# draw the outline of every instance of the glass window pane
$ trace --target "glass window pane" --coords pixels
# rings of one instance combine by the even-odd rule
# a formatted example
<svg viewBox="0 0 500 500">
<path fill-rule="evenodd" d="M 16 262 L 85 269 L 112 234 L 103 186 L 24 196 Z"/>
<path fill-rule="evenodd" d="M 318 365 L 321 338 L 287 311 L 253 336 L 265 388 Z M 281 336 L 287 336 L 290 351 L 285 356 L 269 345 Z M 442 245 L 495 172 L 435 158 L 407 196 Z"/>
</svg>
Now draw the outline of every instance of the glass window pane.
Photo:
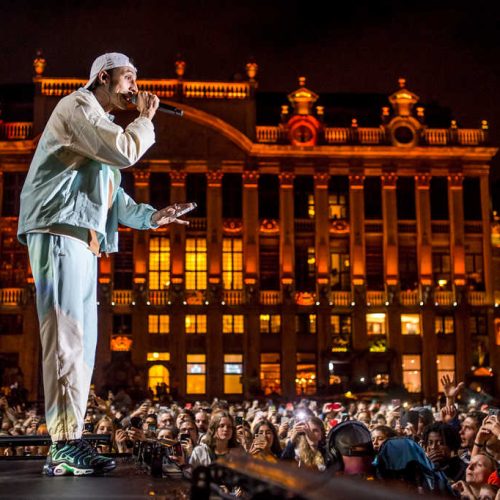
<svg viewBox="0 0 500 500">
<path fill-rule="evenodd" d="M 421 333 L 420 318 L 420 314 L 401 314 L 401 324 L 402 334 L 407 335 L 420 335 Z"/>
<path fill-rule="evenodd" d="M 187 385 L 186 390 L 187 394 L 204 394 L 206 391 L 206 375 L 187 375 L 187 381 L 186 379 Z"/>
<path fill-rule="evenodd" d="M 187 357 L 187 362 L 190 363 L 205 363 L 206 361 L 206 355 L 204 354 L 188 354 Z"/>
<path fill-rule="evenodd" d="M 241 380 L 241 375 L 230 375 L 226 374 L 224 377 L 224 394 L 242 394 L 243 390 Z"/>
<path fill-rule="evenodd" d="M 371 313 L 366 315 L 367 327 L 367 331 L 368 335 L 386 335 L 386 313 Z"/>
</svg>

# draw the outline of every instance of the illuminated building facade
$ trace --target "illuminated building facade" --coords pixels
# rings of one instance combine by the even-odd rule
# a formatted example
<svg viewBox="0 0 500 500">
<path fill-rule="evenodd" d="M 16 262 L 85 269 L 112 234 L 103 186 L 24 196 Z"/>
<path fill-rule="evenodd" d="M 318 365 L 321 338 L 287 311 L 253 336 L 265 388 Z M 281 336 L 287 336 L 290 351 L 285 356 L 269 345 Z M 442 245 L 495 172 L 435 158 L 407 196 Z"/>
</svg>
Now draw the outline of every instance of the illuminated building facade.
<svg viewBox="0 0 500 500">
<path fill-rule="evenodd" d="M 499 390 L 500 342 L 500 230 L 490 208 L 489 167 L 497 149 L 487 146 L 487 122 L 477 129 L 460 128 L 453 120 L 445 126 L 431 127 L 416 95 L 409 91 L 403 78 L 377 116 L 375 126 L 365 126 L 363 113 L 336 127 L 335 94 L 329 107 L 327 97 L 315 94 L 301 77 L 297 90 L 272 102 L 277 111 L 275 124 L 259 121 L 264 97 L 257 90 L 255 62 L 247 65 L 247 80 L 236 82 L 193 82 L 184 79 L 184 61 L 177 61 L 175 80 L 139 80 L 139 86 L 184 109 L 184 118 L 156 114 L 157 142 L 137 166 L 123 171 L 122 186 L 139 202 L 147 202 L 159 208 L 175 202 L 196 201 L 199 205 L 188 227 L 175 225 L 149 232 L 120 229 L 120 252 L 99 260 L 99 337 L 95 375 L 96 388 L 128 386 L 156 387 L 162 383 L 176 396 L 198 399 L 204 395 L 231 398 L 273 393 L 285 395 L 358 391 L 400 384 L 416 395 L 436 396 L 440 377 L 447 372 L 475 387 L 492 392 Z M 0 320 L 0 367 L 4 385 L 21 369 L 32 398 L 40 391 L 38 328 L 26 249 L 15 240 L 19 195 L 38 137 L 59 98 L 82 85 L 85 80 L 43 77 L 44 60 L 40 55 L 35 62 L 33 122 L 0 122 L 0 219 L 1 231 Z M 133 114 L 116 118 L 124 124 Z"/>
</svg>

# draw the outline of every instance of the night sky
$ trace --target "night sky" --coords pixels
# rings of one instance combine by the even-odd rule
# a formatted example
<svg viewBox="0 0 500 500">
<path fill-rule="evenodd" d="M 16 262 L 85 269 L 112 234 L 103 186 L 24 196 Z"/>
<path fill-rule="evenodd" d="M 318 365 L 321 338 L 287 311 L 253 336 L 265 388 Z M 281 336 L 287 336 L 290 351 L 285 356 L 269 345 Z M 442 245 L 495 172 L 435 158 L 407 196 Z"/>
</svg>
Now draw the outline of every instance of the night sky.
<svg viewBox="0 0 500 500">
<path fill-rule="evenodd" d="M 230 80 L 243 73 L 245 64 L 252 55 L 259 65 L 259 88 L 263 91 L 278 91 L 284 94 L 297 87 L 297 76 L 304 75 L 310 88 L 318 92 L 369 92 L 391 94 L 396 88 L 399 75 L 407 78 L 408 88 L 420 96 L 423 103 L 437 102 L 451 110 L 461 126 L 478 128 L 482 119 L 489 120 L 493 145 L 500 145 L 500 19 L 494 0 L 396 2 L 384 1 L 329 2 L 287 1 L 138 1 L 54 1 L 37 2 L 0 0 L 0 84 L 29 82 L 32 76 L 32 61 L 37 49 L 41 48 L 48 63 L 45 76 L 87 76 L 93 59 L 104 51 L 122 51 L 134 58 L 139 68 L 139 77 L 170 78 L 174 76 L 174 61 L 179 52 L 187 62 L 185 79 L 207 79 Z M 495 160 L 493 178 L 500 178 L 500 160 Z"/>
</svg>

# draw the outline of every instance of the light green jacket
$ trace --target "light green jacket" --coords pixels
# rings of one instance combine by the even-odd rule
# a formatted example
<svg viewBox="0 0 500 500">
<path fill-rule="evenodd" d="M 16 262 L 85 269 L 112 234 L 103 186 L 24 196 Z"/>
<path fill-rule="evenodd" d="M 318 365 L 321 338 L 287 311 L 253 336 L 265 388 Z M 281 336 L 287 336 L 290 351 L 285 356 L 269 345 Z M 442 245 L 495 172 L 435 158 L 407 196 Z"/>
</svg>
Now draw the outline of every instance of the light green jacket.
<svg viewBox="0 0 500 500">
<path fill-rule="evenodd" d="M 155 142 L 154 126 L 148 118 L 138 117 L 123 130 L 103 109 L 92 92 L 82 88 L 60 100 L 48 121 L 35 152 L 21 195 L 21 203 L 18 227 L 18 239 L 26 245 L 26 233 L 60 224 L 95 230 L 101 243 L 101 251 L 110 253 L 118 251 L 118 223 L 137 229 L 152 229 L 151 216 L 156 210 L 148 204 L 136 204 L 119 186 L 121 178 L 120 170 L 136 163 Z M 110 180 L 114 187 L 111 208 L 109 208 L 109 192 Z"/>
</svg>

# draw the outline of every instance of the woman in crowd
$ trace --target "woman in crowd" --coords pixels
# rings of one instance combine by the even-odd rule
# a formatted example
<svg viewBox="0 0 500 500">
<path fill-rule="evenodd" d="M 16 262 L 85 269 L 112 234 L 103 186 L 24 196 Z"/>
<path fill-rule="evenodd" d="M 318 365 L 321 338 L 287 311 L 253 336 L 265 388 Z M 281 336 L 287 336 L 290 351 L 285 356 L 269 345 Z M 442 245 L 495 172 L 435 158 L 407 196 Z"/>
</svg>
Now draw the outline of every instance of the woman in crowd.
<svg viewBox="0 0 500 500">
<path fill-rule="evenodd" d="M 489 477 L 496 469 L 497 464 L 495 460 L 483 453 L 480 453 L 473 456 L 466 470 L 465 477 L 465 481 L 459 481 L 453 484 L 452 488 L 462 499 L 475 500 L 479 497 L 480 493 L 481 487 L 487 483 Z"/>
<path fill-rule="evenodd" d="M 270 462 L 277 462 L 280 457 L 282 452 L 276 428 L 269 420 L 262 420 L 255 425 L 254 430 L 254 438 L 249 451 L 250 454 L 255 457 Z"/>
<path fill-rule="evenodd" d="M 111 435 L 112 444 L 108 445 L 104 445 L 100 444 L 97 448 L 99 453 L 109 453 L 113 450 L 115 443 L 115 431 L 114 427 L 113 422 L 109 417 L 104 416 L 94 425 L 94 433 L 101 435 Z"/>
<path fill-rule="evenodd" d="M 373 446 L 375 453 L 378 453 L 383 443 L 388 439 L 397 436 L 397 433 L 392 428 L 385 425 L 378 425 L 372 429 L 371 434 Z"/>
<path fill-rule="evenodd" d="M 207 466 L 214 462 L 217 458 L 226 456 L 230 454 L 232 450 L 239 447 L 236 437 L 236 431 L 233 419 L 229 414 L 222 411 L 217 411 L 212 417 L 203 443 L 199 444 L 194 448 L 188 463 L 193 467 L 201 465 Z"/>
<path fill-rule="evenodd" d="M 308 416 L 305 420 L 296 422 L 290 433 L 288 442 L 281 456 L 282 459 L 289 460 L 295 460 L 299 466 L 321 470 L 325 470 L 330 464 L 327 455 L 325 443 L 325 428 L 322 420 L 314 416 Z"/>
</svg>

